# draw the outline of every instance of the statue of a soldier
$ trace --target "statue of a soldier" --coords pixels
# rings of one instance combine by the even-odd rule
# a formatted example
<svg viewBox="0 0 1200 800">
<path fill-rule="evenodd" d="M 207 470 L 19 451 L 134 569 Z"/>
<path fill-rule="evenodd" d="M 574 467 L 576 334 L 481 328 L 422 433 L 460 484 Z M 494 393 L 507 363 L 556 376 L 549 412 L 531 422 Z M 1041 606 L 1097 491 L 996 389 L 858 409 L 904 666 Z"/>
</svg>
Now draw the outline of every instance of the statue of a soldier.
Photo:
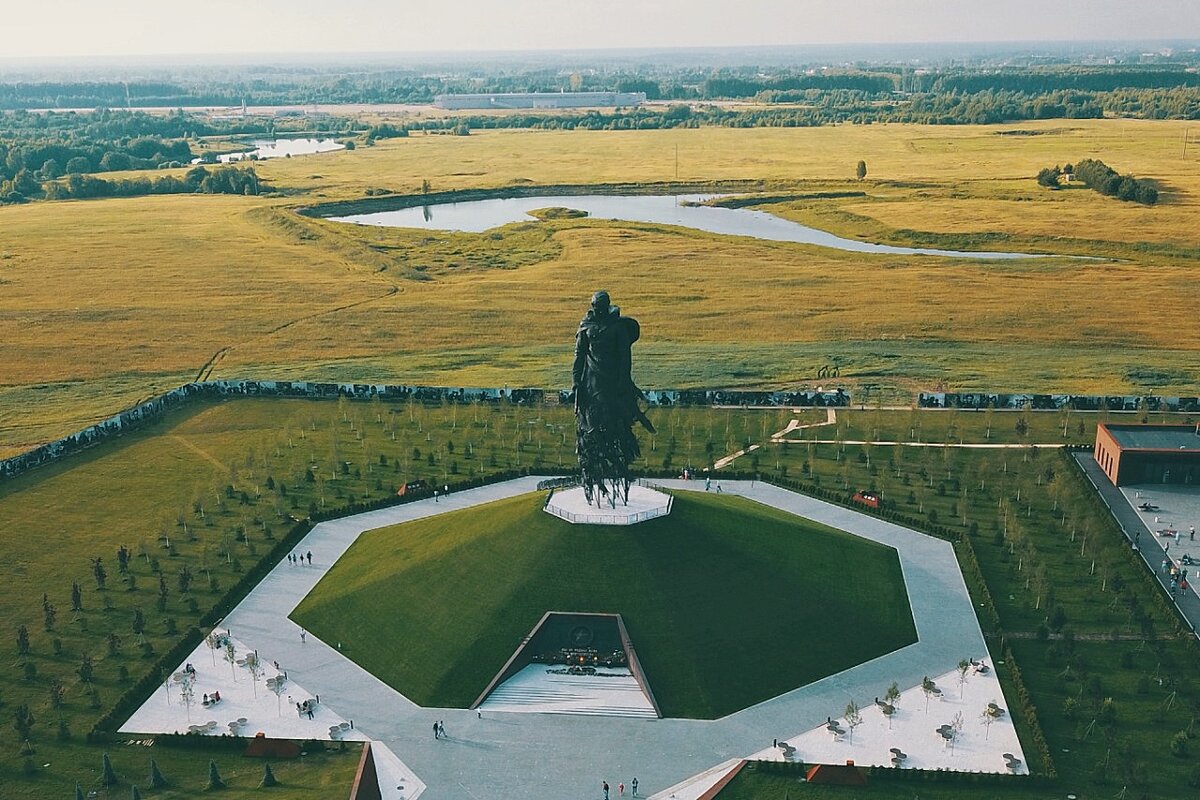
<svg viewBox="0 0 1200 800">
<path fill-rule="evenodd" d="M 602 497 L 614 508 L 618 498 L 627 503 L 630 480 L 629 464 L 639 456 L 640 449 L 632 428 L 636 421 L 653 434 L 654 428 L 638 405 L 645 398 L 633 381 L 631 374 L 631 346 L 640 336 L 639 324 L 632 317 L 621 317 L 619 307 L 612 305 L 607 291 L 597 291 L 591 300 L 591 308 L 579 324 L 573 369 L 573 389 L 577 427 L 577 450 L 581 471 L 581 481 L 588 503 L 600 504 Z"/>
</svg>

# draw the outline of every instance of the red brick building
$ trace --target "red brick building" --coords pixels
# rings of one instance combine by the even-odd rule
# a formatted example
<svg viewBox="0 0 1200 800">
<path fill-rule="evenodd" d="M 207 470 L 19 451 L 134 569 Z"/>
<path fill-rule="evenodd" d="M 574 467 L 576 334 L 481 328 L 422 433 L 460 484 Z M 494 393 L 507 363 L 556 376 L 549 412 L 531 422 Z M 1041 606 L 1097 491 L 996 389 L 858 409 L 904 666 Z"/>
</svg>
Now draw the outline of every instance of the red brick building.
<svg viewBox="0 0 1200 800">
<path fill-rule="evenodd" d="M 1200 484 L 1200 425 L 1165 425 L 1099 424 L 1097 428 L 1094 456 L 1098 464 L 1114 485 L 1178 483 L 1187 484 Z"/>
</svg>

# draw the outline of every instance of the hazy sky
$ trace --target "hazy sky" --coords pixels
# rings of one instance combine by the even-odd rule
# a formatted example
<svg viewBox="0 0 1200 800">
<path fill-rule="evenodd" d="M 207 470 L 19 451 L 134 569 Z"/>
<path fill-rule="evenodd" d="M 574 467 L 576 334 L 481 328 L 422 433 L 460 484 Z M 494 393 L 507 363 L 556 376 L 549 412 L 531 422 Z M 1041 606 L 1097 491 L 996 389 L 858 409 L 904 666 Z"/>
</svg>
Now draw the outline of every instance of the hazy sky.
<svg viewBox="0 0 1200 800">
<path fill-rule="evenodd" d="M 1200 39 L 1200 0 L 202 0 L 192 3 L 134 0 L 0 0 L 1 57 L 115 56 L 148 54 L 456 51 L 816 44 L 835 43 L 1157 39 Z"/>
</svg>

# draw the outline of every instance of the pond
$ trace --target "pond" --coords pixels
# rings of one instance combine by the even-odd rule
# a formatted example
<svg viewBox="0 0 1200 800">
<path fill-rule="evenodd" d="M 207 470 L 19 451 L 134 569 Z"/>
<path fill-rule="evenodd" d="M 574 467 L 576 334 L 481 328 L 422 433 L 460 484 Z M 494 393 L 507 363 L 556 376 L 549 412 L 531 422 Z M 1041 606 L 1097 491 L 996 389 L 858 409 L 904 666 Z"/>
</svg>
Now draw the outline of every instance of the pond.
<svg viewBox="0 0 1200 800">
<path fill-rule="evenodd" d="M 292 139 L 258 140 L 251 142 L 254 149 L 244 152 L 230 153 L 218 156 L 218 162 L 227 163 L 256 158 L 266 159 L 313 154 L 343 149 L 344 145 L 333 139 L 298 138 Z M 195 159 L 192 163 L 199 163 L 200 159 Z"/>
<path fill-rule="evenodd" d="M 1045 255 L 1007 252 L 959 251 L 894 246 L 847 239 L 760 210 L 702 205 L 695 205 L 721 195 L 544 195 L 445 203 L 330 218 L 337 221 L 366 225 L 448 231 L 481 232 L 506 224 L 533 220 L 528 211 L 549 207 L 562 207 L 584 211 L 592 218 L 681 226 L 718 234 L 746 236 L 764 240 L 810 244 L 854 252 L 905 255 L 924 255 L 986 259 L 1036 258 Z"/>
</svg>

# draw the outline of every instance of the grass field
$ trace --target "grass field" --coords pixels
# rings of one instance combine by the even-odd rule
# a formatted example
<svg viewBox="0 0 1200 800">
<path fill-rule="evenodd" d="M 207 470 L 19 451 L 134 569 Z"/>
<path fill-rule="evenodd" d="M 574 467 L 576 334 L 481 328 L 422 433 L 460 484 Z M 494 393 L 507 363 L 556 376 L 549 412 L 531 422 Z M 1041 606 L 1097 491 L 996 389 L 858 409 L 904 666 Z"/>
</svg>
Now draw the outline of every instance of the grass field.
<svg viewBox="0 0 1200 800">
<path fill-rule="evenodd" d="M 550 471 L 573 454 L 567 408 L 434 407 L 353 402 L 247 399 L 196 404 L 156 425 L 0 485 L 0 530 L 9 531 L 0 570 L 0 629 L 10 632 L 9 668 L 0 671 L 0 714 L 27 702 L 38 720 L 32 736 L 40 768 L 30 781 L 18 780 L 24 762 L 10 727 L 9 748 L 0 748 L 0 769 L 21 800 L 95 781 L 101 748 L 80 741 L 100 712 L 151 664 L 134 646 L 130 623 L 135 607 L 145 610 L 147 639 L 160 654 L 177 638 L 167 633 L 168 618 L 183 632 L 219 595 L 206 580 L 209 572 L 222 590 L 264 553 L 285 527 L 278 516 L 385 496 L 409 476 L 454 481 L 454 460 L 462 476 L 531 464 L 536 457 Z M 1063 786 L 1082 797 L 1110 797 L 1130 764 L 1129 785 L 1157 797 L 1180 797 L 1193 762 L 1163 755 L 1168 737 L 1188 725 L 1196 685 L 1194 645 L 1171 637 L 1172 620 L 1139 570 L 1122 561 L 1118 535 L 1054 452 L 1043 449 L 1000 452 L 804 443 L 755 451 L 762 477 L 785 476 L 836 490 L 874 486 L 903 513 L 965 532 L 972 542 L 1001 622 L 980 617 L 994 649 L 1003 630 L 1011 644 L 1051 745 Z M 806 432 L 833 439 L 1056 442 L 1089 441 L 1098 415 L 1006 412 L 899 411 L 839 410 L 839 424 Z M 783 427 L 790 413 L 716 409 L 652 411 L 660 435 L 643 443 L 649 466 L 701 464 Z M 178 789 L 203 781 L 208 758 L 257 782 L 258 764 L 240 767 L 221 752 L 153 750 Z M 1094 675 L 1118 707 L 1115 723 L 1082 736 L 1096 706 L 1085 694 Z M 121 748 L 112 753 L 119 771 L 136 776 L 146 769 L 146 751 Z M 1058 606 L 1075 645 L 1035 637 Z M 94 657 L 99 710 L 76 673 L 84 652 Z M 124 543 L 133 553 L 134 589 L 116 573 L 115 550 Z M 200 575 L 189 591 L 197 610 L 178 592 L 177 571 L 185 563 Z M 89 560 L 100 555 L 109 571 L 107 590 L 97 591 Z M 15 629 L 24 623 L 30 631 L 31 656 L 16 658 Z M 297 784 L 344 786 L 318 766 Z M 43 630 L 42 593 L 58 608 L 54 631 Z M 157 611 L 157 568 L 169 582 L 166 611 Z M 83 612 L 70 612 L 71 581 L 81 583 Z M 58 681 L 66 688 L 63 707 L 53 708 L 50 689 Z M 113 632 L 125 642 L 118 656 L 110 655 L 105 639 Z M 1094 784 L 1095 765 L 1107 758 L 1112 768 Z M 911 798 L 902 786 L 871 796 Z M 58 721 L 66 721 L 71 741 L 57 741 Z M 1062 709 L 1069 695 L 1080 704 L 1069 719 Z M 1164 711 L 1171 689 L 1179 691 L 1170 715 Z M 22 674 L 26 660 L 38 670 L 32 680 Z M 742 458 L 732 468 L 748 470 L 753 462 Z M 822 414 L 804 414 L 804 422 L 820 421 Z M 977 599 L 982 586 L 967 575 Z M 482 683 L 498 668 L 489 664 Z"/>
<path fill-rule="evenodd" d="M 38 744 L 33 758 L 39 768 L 32 777 L 24 775 L 14 766 L 3 771 L 5 800 L 44 800 L 48 798 L 73 797 L 73 788 L 78 782 L 86 798 L 91 791 L 99 798 L 125 798 L 131 796 L 132 785 L 137 784 L 143 797 L 158 800 L 181 800 L 214 794 L 243 797 L 265 792 L 274 800 L 324 800 L 345 795 L 352 784 L 361 754 L 361 746 L 353 745 L 324 751 L 313 749 L 301 758 L 291 761 L 275 761 L 270 765 L 280 785 L 268 791 L 258 788 L 264 772 L 262 759 L 242 757 L 241 752 L 218 746 L 179 748 L 126 746 L 123 740 L 107 747 L 77 743 Z M 105 788 L 101 783 L 103 752 L 108 752 L 119 781 L 116 786 Z M 226 788 L 223 792 L 206 792 L 210 760 L 215 761 Z M 147 788 L 152 757 L 169 784 L 166 788 L 154 790 Z M 18 746 L 5 746 L 15 752 Z"/>
<path fill-rule="evenodd" d="M 279 192 L 273 197 L 181 196 L 31 204 L 0 209 L 0 334 L 8 346 L 0 365 L 0 455 L 33 446 L 202 372 L 219 377 L 284 377 L 468 385 L 565 384 L 573 329 L 590 293 L 603 284 L 644 326 L 637 356 L 640 383 L 647 386 L 814 386 L 818 368 L 837 362 L 845 384 L 873 383 L 901 392 L 932 387 L 1193 394 L 1200 390 L 1200 331 L 1188 303 L 1200 263 L 1200 236 L 1192 223 L 1200 188 L 1200 161 L 1178 157 L 1182 123 L 1108 120 L 951 127 L 895 126 L 606 132 L 494 131 L 464 137 L 416 136 L 340 153 L 259 163 L 256 168 Z M 428 179 L 435 190 L 545 183 L 651 182 L 673 180 L 675 145 L 680 151 L 679 180 L 760 180 L 784 190 L 862 189 L 868 197 L 785 203 L 771 209 L 851 236 L 935 245 L 1080 253 L 1102 257 L 1093 263 L 1055 259 L 1005 264 L 850 254 L 799 245 L 773 244 L 653 226 L 568 220 L 517 225 L 478 235 L 442 235 L 358 228 L 295 216 L 296 206 L 362 197 L 368 187 L 415 191 Z M 1031 178 L 1038 168 L 1089 156 L 1161 183 L 1163 201 L 1153 208 L 1134 207 L 1086 190 L 1042 191 Z M 849 180 L 859 158 L 868 161 L 868 181 Z"/>
<path fill-rule="evenodd" d="M 420 705 L 462 707 L 471 704 L 546 610 L 621 613 L 664 716 L 717 718 L 909 644 L 917 638 L 897 557 L 894 550 L 735 498 L 677 496 L 670 516 L 619 529 L 574 526 L 542 512 L 542 495 L 529 495 L 369 533 L 352 546 L 293 613 L 294 620 L 326 640 L 341 642 L 345 654 Z M 839 641 L 833 652 L 817 643 Z"/>
<path fill-rule="evenodd" d="M 7 632 L 7 654 L 0 675 L 0 711 L 9 730 L 14 709 L 25 703 L 36 719 L 32 737 L 41 764 L 51 763 L 19 798 L 46 797 L 46 786 L 89 785 L 99 764 L 99 750 L 80 741 L 104 711 L 155 663 L 137 644 L 131 621 L 137 608 L 145 615 L 144 637 L 157 656 L 163 654 L 291 526 L 290 516 L 391 496 L 399 483 L 420 477 L 444 484 L 538 463 L 551 472 L 574 457 L 568 408 L 456 407 L 326 401 L 243 399 L 197 402 L 144 429 L 0 484 L 0 528 L 4 533 L 5 558 L 0 563 L 0 630 Z M 669 452 L 679 466 L 704 462 L 733 443 L 783 427 L 788 411 L 746 415 L 712 409 L 675 409 L 656 418 L 663 433 L 658 441 L 645 441 L 647 456 L 660 464 Z M 209 753 L 171 750 L 175 775 L 195 774 L 202 781 Z M 24 766 L 18 743 L 0 750 L 0 777 L 19 774 Z M 30 654 L 19 657 L 14 639 L 21 624 L 29 630 Z M 127 576 L 118 573 L 116 552 L 123 544 L 133 555 Z M 94 659 L 94 680 L 82 683 L 77 672 L 85 655 Z M 97 588 L 91 559 L 100 557 L 108 575 L 104 590 Z M 187 593 L 180 592 L 178 575 L 186 565 L 195 575 Z M 42 595 L 56 610 L 51 630 L 46 629 Z M 81 586 L 81 611 L 71 610 L 71 585 Z M 62 704 L 55 708 L 51 693 L 57 683 L 64 689 Z M 141 771 L 143 763 L 118 761 L 118 770 Z M 56 731 L 64 722 L 72 738 L 60 743 Z M 160 575 L 166 583 L 167 598 L 159 607 Z M 121 639 L 115 653 L 107 642 L 110 633 Z M 320 787 L 325 779 L 310 775 L 304 783 Z M 33 665 L 33 677 L 25 677 L 25 664 Z"/>
</svg>

